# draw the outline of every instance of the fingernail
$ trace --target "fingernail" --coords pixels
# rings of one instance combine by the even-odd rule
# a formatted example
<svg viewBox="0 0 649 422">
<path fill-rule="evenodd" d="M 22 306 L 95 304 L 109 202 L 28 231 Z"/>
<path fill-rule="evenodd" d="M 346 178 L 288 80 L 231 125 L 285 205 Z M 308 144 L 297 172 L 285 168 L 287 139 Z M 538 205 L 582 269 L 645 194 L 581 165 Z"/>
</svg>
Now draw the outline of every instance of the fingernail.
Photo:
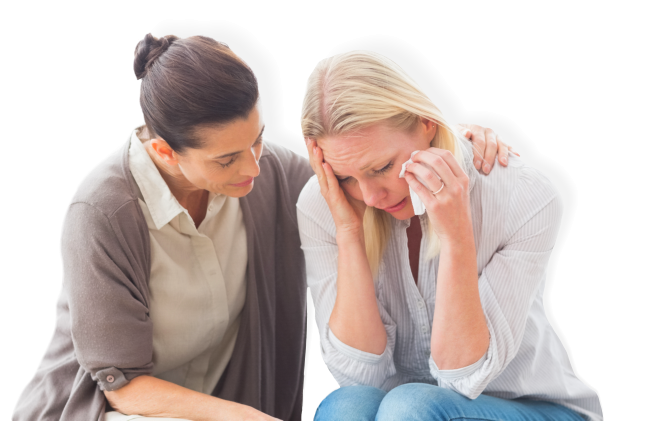
<svg viewBox="0 0 649 422">
<path fill-rule="evenodd" d="M 508 159 L 506 155 L 502 160 L 503 164 L 507 165 L 508 161 Z"/>
<path fill-rule="evenodd" d="M 317 152 L 317 147 L 313 147 L 313 154 L 315 155 Z"/>
<path fill-rule="evenodd" d="M 487 173 L 490 171 L 490 165 L 486 163 L 483 166 L 483 170 L 486 174 Z"/>
<path fill-rule="evenodd" d="M 481 162 L 482 161 L 478 160 L 474 162 L 476 169 L 480 169 L 480 166 Z"/>
</svg>

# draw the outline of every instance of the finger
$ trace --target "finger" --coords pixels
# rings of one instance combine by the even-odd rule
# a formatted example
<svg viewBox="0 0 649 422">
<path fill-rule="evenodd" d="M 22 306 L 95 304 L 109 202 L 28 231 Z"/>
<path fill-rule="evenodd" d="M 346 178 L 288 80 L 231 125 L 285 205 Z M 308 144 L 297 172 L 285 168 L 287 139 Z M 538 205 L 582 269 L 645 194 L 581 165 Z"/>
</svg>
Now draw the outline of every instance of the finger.
<svg viewBox="0 0 649 422">
<path fill-rule="evenodd" d="M 485 134 L 486 144 L 483 163 L 482 170 L 485 174 L 489 174 L 493 167 L 495 163 L 496 155 L 498 149 L 496 139 L 496 133 L 490 128 L 485 129 Z"/>
<path fill-rule="evenodd" d="M 471 140 L 474 152 L 474 166 L 479 170 L 481 169 L 486 146 L 485 133 L 484 128 L 476 125 L 472 125 L 472 130 L 468 131 L 471 136 L 469 139 Z"/>
<path fill-rule="evenodd" d="M 457 183 L 457 177 L 450 168 L 444 159 L 440 155 L 431 153 L 431 152 L 427 150 L 425 151 L 420 151 L 412 157 L 413 163 L 407 167 L 407 171 L 410 171 L 410 167 L 419 169 L 419 167 L 416 167 L 412 164 L 423 163 L 430 167 L 434 172 L 421 165 L 421 169 L 418 174 L 430 187 L 431 191 L 435 186 L 438 188 L 442 185 L 434 182 L 434 179 L 440 179 L 447 185 L 451 186 Z M 429 182 L 434 183 L 434 186 L 430 185 Z"/>
<path fill-rule="evenodd" d="M 499 135 L 496 135 L 496 137 L 498 152 L 497 151 L 499 161 L 502 166 L 507 166 L 508 164 L 508 154 L 511 147 L 504 143 Z"/>
<path fill-rule="evenodd" d="M 514 149 L 510 146 L 508 146 L 508 150 L 510 151 L 517 156 L 520 157 L 520 154 L 512 150 Z"/>
<path fill-rule="evenodd" d="M 314 141 L 312 150 L 310 154 L 312 158 L 311 164 L 313 169 L 316 174 L 321 190 L 321 193 L 326 197 L 328 193 L 328 186 L 325 173 L 322 164 L 324 160 L 321 149 L 317 145 Z"/>
<path fill-rule="evenodd" d="M 339 204 L 342 200 L 346 201 L 346 198 L 341 188 L 338 180 L 333 172 L 331 165 L 323 161 L 322 167 L 325 174 L 328 192 L 328 201 L 332 201 L 333 204 Z"/>
<path fill-rule="evenodd" d="M 464 171 L 460 166 L 456 158 L 450 151 L 443 149 L 433 147 L 426 150 L 426 152 L 436 155 L 440 156 L 446 163 L 451 170 L 454 176 L 458 178 L 464 177 L 467 175 Z"/>
<path fill-rule="evenodd" d="M 407 170 L 405 174 L 410 174 L 414 175 L 420 179 L 424 181 L 424 185 L 427 186 L 430 191 L 437 191 L 442 185 L 442 181 L 435 173 L 425 166 L 418 163 L 415 163 L 408 165 Z"/>
<path fill-rule="evenodd" d="M 406 172 L 404 177 L 412 190 L 417 194 L 424 204 L 427 209 L 430 209 L 433 204 L 436 200 L 435 196 L 434 196 L 430 190 L 429 190 L 410 173 Z"/>
</svg>

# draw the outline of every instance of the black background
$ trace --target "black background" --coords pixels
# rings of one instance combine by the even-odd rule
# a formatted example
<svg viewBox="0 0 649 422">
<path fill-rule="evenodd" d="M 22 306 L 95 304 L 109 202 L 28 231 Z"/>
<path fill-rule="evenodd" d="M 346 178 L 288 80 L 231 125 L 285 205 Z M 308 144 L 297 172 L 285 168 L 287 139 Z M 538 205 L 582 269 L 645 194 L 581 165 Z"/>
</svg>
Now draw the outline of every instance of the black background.
<svg viewBox="0 0 649 422">
<path fill-rule="evenodd" d="M 593 343 L 601 317 L 590 310 L 599 283 L 594 283 L 593 267 L 578 259 L 585 256 L 583 236 L 591 226 L 578 207 L 583 204 L 583 187 L 572 170 L 578 149 L 573 140 L 580 137 L 578 129 L 583 122 L 577 115 L 579 104 L 576 100 L 582 90 L 574 67 L 567 66 L 541 38 L 527 39 L 524 48 L 508 37 L 499 39 L 493 45 L 469 44 L 450 49 L 441 45 L 367 35 L 335 42 L 329 39 L 318 41 L 299 35 L 277 39 L 269 33 L 253 37 L 226 33 L 197 31 L 173 33 L 182 37 L 200 33 L 224 41 L 251 66 L 257 75 L 264 104 L 267 137 L 303 155 L 305 151 L 299 128 L 299 113 L 305 82 L 314 65 L 324 57 L 356 48 L 378 51 L 396 61 L 419 83 L 452 123 L 469 122 L 491 127 L 522 154 L 522 160 L 551 177 L 564 194 L 565 210 L 561 231 L 549 265 L 545 301 L 547 315 L 569 353 L 577 376 L 597 392 L 599 386 L 590 359 L 598 345 Z M 48 136 L 65 146 L 61 161 L 56 159 L 57 185 L 49 205 L 49 223 L 58 230 L 66 206 L 77 184 L 87 171 L 122 144 L 133 127 L 143 122 L 138 103 L 138 86 L 132 71 L 133 47 L 148 30 L 161 37 L 171 29 L 142 24 L 137 31 L 119 33 L 101 40 L 101 49 L 72 49 L 60 54 L 80 63 L 52 85 L 52 95 L 70 104 L 62 110 L 52 110 L 51 114 L 66 113 L 66 117 L 48 129 Z M 337 386 L 320 358 L 312 305 L 309 297 L 308 342 L 304 394 L 304 420 L 311 419 L 319 401 Z M 42 338 L 25 367 L 34 369 L 49 339 L 51 319 L 32 328 L 42 331 Z M 60 281 L 49 279 L 52 295 L 43 299 L 43 309 L 53 306 Z M 58 271 L 58 251 L 53 248 L 45 253 L 54 273 Z"/>
</svg>

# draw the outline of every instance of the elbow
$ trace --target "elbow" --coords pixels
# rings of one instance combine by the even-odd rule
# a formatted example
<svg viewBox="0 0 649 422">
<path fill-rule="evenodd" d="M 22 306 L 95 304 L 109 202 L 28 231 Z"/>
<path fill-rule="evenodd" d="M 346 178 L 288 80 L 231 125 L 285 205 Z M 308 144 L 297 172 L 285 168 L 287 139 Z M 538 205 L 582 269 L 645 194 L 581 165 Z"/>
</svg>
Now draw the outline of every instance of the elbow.
<svg viewBox="0 0 649 422">
<path fill-rule="evenodd" d="M 339 341 L 352 348 L 368 353 L 376 355 L 382 355 L 386 350 L 388 343 L 387 333 L 383 325 L 373 330 L 369 329 L 361 333 L 348 330 L 344 323 L 336 320 L 332 317 L 329 321 L 329 328 L 334 335 Z"/>
</svg>

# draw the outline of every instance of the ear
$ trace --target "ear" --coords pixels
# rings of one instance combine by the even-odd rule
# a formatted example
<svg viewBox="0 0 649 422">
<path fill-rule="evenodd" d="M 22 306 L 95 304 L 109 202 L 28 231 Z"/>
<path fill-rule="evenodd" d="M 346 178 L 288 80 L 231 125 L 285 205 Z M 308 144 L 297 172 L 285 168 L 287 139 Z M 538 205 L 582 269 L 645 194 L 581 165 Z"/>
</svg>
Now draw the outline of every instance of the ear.
<svg viewBox="0 0 649 422">
<path fill-rule="evenodd" d="M 432 143 L 432 140 L 436 133 L 438 124 L 434 121 L 422 117 L 420 118 L 423 131 L 426 139 L 430 139 Z"/>
<path fill-rule="evenodd" d="M 178 160 L 177 153 L 171 148 L 167 142 L 160 138 L 153 138 L 150 142 L 151 147 L 155 152 L 158 156 L 161 159 L 171 166 L 175 166 L 178 165 Z"/>
</svg>

